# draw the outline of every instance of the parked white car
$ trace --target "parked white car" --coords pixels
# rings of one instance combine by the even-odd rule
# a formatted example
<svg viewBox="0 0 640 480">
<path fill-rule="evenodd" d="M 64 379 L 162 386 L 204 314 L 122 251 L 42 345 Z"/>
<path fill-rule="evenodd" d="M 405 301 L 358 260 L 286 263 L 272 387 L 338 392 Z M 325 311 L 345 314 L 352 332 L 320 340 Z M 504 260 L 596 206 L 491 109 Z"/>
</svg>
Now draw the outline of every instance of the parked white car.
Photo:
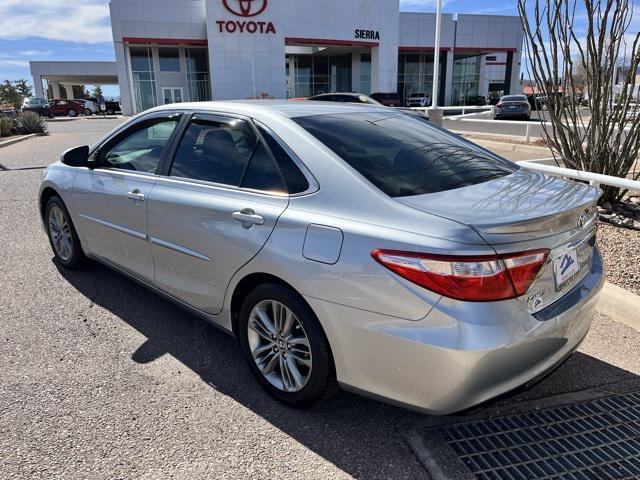
<svg viewBox="0 0 640 480">
<path fill-rule="evenodd" d="M 430 96 L 425 93 L 420 92 L 416 93 L 411 93 L 407 99 L 407 107 L 426 107 L 430 105 L 431 101 Z"/>
<path fill-rule="evenodd" d="M 90 115 L 95 114 L 100 112 L 100 109 L 98 105 L 94 102 L 90 100 L 84 99 L 74 99 L 74 101 L 79 102 L 83 104 L 85 108 L 85 112 L 84 110 L 85 115 Z"/>
</svg>

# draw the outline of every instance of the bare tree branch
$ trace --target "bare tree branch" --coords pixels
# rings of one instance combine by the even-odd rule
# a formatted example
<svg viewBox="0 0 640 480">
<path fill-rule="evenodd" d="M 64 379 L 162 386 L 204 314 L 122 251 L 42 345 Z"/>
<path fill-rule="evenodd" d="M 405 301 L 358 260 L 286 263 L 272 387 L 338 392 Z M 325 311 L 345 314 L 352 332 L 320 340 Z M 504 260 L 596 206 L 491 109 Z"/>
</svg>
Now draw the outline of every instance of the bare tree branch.
<svg viewBox="0 0 640 480">
<path fill-rule="evenodd" d="M 517 0 L 525 36 L 525 52 L 528 58 L 527 67 L 539 93 L 543 96 L 546 107 L 543 117 L 552 126 L 543 125 L 543 134 L 557 162 L 563 161 L 567 167 L 621 177 L 640 178 L 640 170 L 635 169 L 640 147 L 640 105 L 637 100 L 636 74 L 640 65 L 640 34 L 629 35 L 629 28 L 634 12 L 629 0 Z M 577 16 L 586 18 L 586 31 L 583 38 L 572 29 Z M 605 200 L 617 201 L 624 193 L 615 188 L 605 187 Z M 623 85 L 616 87 L 616 72 L 624 73 Z"/>
</svg>

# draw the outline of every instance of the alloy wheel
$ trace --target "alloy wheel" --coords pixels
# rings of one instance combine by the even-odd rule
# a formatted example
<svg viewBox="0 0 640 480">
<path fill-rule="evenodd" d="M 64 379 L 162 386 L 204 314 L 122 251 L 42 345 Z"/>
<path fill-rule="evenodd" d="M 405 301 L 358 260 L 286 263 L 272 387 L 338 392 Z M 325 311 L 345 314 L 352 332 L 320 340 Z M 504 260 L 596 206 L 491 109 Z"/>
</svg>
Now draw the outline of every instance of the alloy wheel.
<svg viewBox="0 0 640 480">
<path fill-rule="evenodd" d="M 247 329 L 249 347 L 254 361 L 264 378 L 278 389 L 284 392 L 296 392 L 301 390 L 307 383 L 311 375 L 312 358 L 309 339 L 300 321 L 292 311 L 283 304 L 274 300 L 263 300 L 254 306 L 250 314 Z"/>
<path fill-rule="evenodd" d="M 49 232 L 53 246 L 56 252 L 62 260 L 67 261 L 73 256 L 73 237 L 70 223 L 65 212 L 57 205 L 53 205 L 49 210 L 48 220 Z"/>
</svg>

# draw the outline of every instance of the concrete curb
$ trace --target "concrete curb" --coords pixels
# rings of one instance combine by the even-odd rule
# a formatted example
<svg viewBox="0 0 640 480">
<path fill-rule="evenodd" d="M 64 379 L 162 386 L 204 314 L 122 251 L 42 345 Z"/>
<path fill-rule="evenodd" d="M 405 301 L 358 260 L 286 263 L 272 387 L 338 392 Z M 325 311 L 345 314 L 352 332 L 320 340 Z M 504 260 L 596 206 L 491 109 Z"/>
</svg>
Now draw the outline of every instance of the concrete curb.
<svg viewBox="0 0 640 480">
<path fill-rule="evenodd" d="M 448 130 L 454 133 L 460 135 L 466 138 L 487 141 L 492 141 L 495 143 L 503 145 L 509 145 L 514 147 L 514 151 L 517 147 L 524 148 L 530 148 L 548 150 L 548 148 L 533 144 L 537 141 L 543 141 L 542 137 L 530 137 L 530 143 L 526 143 L 522 135 L 512 135 L 491 133 L 454 130 Z"/>
<path fill-rule="evenodd" d="M 634 294 L 622 288 L 605 281 L 604 286 L 600 294 L 597 307 L 597 311 L 613 320 L 626 325 L 640 332 L 640 296 Z"/>
<path fill-rule="evenodd" d="M 505 141 L 495 140 L 495 135 L 488 138 L 474 137 L 471 135 L 463 135 L 463 137 L 477 140 L 484 145 L 505 149 L 508 149 L 512 151 L 533 152 L 546 155 L 551 157 L 551 152 L 549 148 L 540 146 L 512 143 L 509 141 Z"/>
<path fill-rule="evenodd" d="M 10 138 L 6 140 L 0 141 L 0 148 L 6 147 L 23 141 L 28 140 L 37 136 L 37 134 L 29 134 L 27 135 L 17 136 L 14 138 Z"/>
<path fill-rule="evenodd" d="M 80 120 L 82 118 L 79 116 L 73 117 L 63 116 L 65 117 L 61 116 L 59 117 L 47 118 L 46 121 L 55 123 L 58 122 L 68 122 Z"/>
</svg>

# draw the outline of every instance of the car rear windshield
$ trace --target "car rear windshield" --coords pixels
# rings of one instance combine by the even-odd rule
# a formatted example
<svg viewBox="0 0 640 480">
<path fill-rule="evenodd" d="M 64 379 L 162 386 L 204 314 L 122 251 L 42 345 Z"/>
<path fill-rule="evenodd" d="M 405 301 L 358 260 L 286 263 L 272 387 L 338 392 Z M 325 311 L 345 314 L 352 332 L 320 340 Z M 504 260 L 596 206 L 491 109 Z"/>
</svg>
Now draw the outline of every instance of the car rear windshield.
<svg viewBox="0 0 640 480">
<path fill-rule="evenodd" d="M 453 135 L 433 127 L 425 120 L 401 113 L 371 112 L 348 113 L 317 115 L 299 117 L 292 119 L 310 133 L 377 187 L 391 197 L 411 196 L 439 192 L 477 184 L 508 175 L 519 169 L 515 164 L 494 156 Z"/>
<path fill-rule="evenodd" d="M 519 102 L 527 101 L 526 97 L 522 96 L 506 96 L 501 99 L 502 102 L 517 101 L 521 101 Z"/>
</svg>

